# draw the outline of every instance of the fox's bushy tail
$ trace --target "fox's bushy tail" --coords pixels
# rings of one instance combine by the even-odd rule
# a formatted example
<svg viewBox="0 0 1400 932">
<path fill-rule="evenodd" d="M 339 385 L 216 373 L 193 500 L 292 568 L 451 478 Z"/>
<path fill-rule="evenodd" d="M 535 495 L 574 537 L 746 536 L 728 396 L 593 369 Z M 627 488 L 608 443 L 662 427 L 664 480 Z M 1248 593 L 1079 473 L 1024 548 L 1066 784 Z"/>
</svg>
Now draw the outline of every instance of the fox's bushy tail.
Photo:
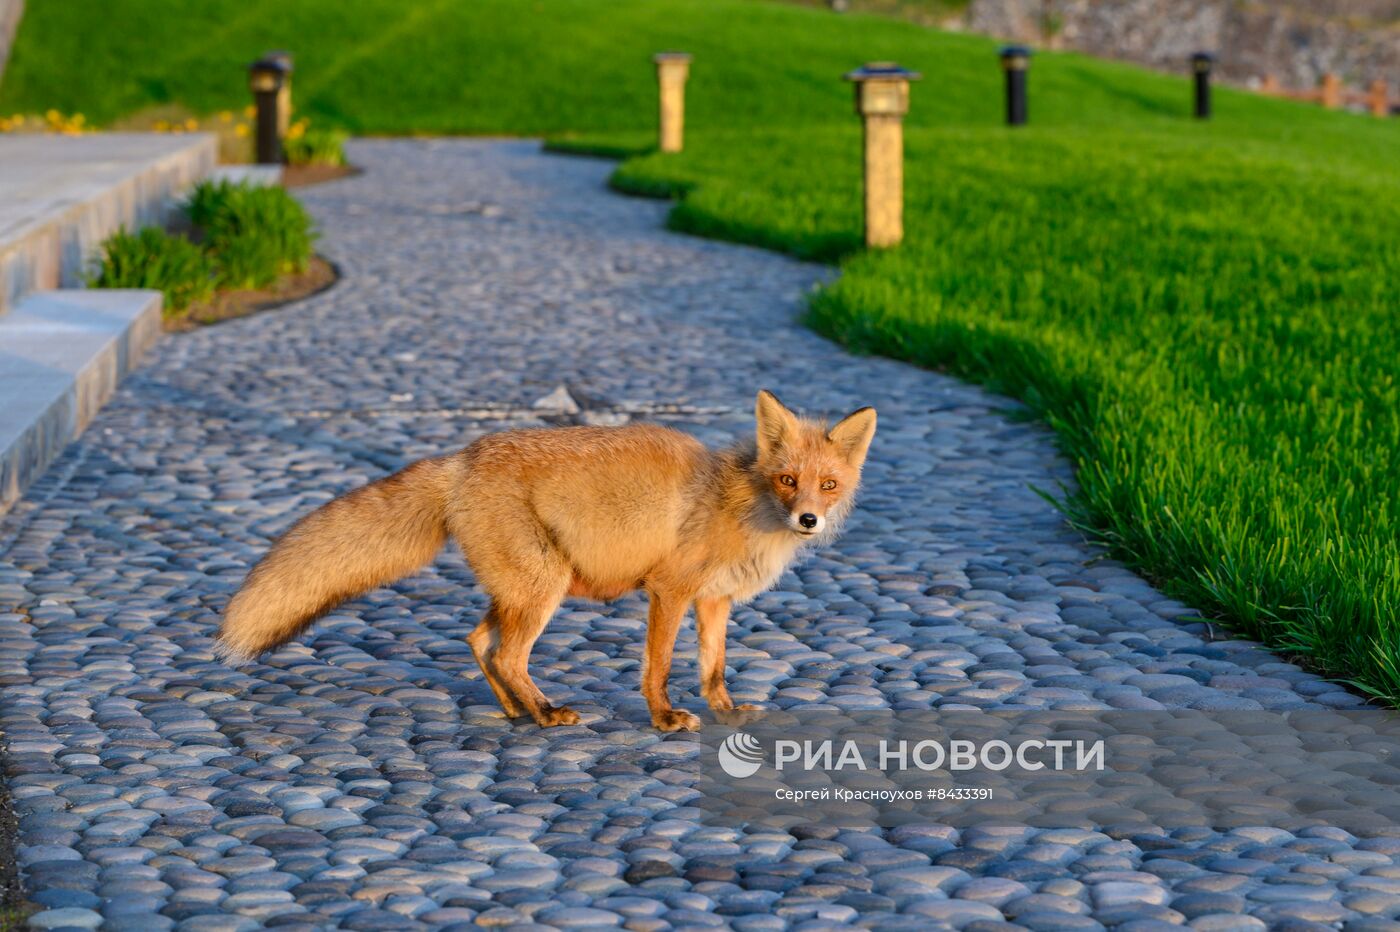
<svg viewBox="0 0 1400 932">
<path fill-rule="evenodd" d="M 461 463 L 455 456 L 422 460 L 394 474 L 333 500 L 296 523 L 255 566 L 229 604 L 217 636 L 219 656 L 231 661 L 249 660 L 292 639 L 341 601 L 413 572 L 431 561 L 446 541 L 446 506 L 452 481 Z"/>
</svg>

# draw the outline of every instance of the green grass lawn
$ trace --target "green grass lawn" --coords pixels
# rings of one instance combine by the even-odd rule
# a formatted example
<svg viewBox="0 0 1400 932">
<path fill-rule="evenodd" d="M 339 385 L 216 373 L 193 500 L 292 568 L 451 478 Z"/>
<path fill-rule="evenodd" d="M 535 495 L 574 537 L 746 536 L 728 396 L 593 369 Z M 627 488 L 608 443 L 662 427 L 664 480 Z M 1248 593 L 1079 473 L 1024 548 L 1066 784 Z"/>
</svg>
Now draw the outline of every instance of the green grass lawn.
<svg viewBox="0 0 1400 932">
<path fill-rule="evenodd" d="M 1052 424 L 1079 470 L 1081 491 L 1066 504 L 1073 518 L 1172 593 L 1393 702 L 1400 698 L 1400 245 L 1400 120 L 1383 121 L 1220 90 L 1212 123 L 1192 122 L 1187 80 L 1072 55 L 1039 55 L 1032 66 L 1030 128 L 1001 127 L 1001 80 L 991 40 L 931 31 L 903 22 L 737 0 L 482 0 L 428 3 L 229 0 L 201 3 L 115 1 L 30 4 L 0 96 L 0 112 L 64 109 L 101 122 L 172 101 L 206 113 L 245 103 L 241 65 L 268 47 L 295 51 L 297 105 L 317 123 L 365 133 L 550 133 L 583 150 L 637 154 L 620 165 L 614 184 L 627 191 L 678 196 L 673 226 L 841 263 L 842 278 L 812 298 L 811 325 L 851 345 L 954 371 L 1024 399 Z M 878 255 L 859 251 L 859 128 L 841 72 L 872 59 L 893 59 L 923 72 L 908 119 L 906 244 Z M 666 47 L 694 52 L 685 154 L 649 155 L 655 99 L 648 55 Z"/>
</svg>

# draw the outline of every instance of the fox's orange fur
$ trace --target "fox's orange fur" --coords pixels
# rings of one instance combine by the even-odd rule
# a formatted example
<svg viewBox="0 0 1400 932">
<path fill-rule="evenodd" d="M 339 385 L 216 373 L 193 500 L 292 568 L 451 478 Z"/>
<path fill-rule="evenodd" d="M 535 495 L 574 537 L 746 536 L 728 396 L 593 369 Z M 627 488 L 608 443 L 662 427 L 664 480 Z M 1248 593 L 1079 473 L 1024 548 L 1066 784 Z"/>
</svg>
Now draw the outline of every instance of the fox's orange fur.
<svg viewBox="0 0 1400 932">
<path fill-rule="evenodd" d="M 528 714 L 541 725 L 575 724 L 577 713 L 551 704 L 527 674 L 528 653 L 562 600 L 569 595 L 609 600 L 640 587 L 649 593 L 650 610 L 641 687 L 656 727 L 667 731 L 696 729 L 699 719 L 670 705 L 667 686 L 672 650 L 685 610 L 695 605 L 702 694 L 718 712 L 734 708 L 723 680 L 726 630 L 731 604 L 746 601 L 773 584 L 803 546 L 833 537 L 849 511 L 877 420 L 873 408 L 861 408 L 832 427 L 798 417 L 767 392 L 759 392 L 756 443 L 714 453 L 686 434 L 658 426 L 576 427 L 511 431 L 487 436 L 454 454 L 421 461 L 327 504 L 295 524 L 256 566 L 228 606 L 218 637 L 224 656 L 247 660 L 286 642 L 344 599 L 405 575 L 430 562 L 451 534 L 493 603 L 468 640 L 488 682 L 508 716 Z"/>
</svg>

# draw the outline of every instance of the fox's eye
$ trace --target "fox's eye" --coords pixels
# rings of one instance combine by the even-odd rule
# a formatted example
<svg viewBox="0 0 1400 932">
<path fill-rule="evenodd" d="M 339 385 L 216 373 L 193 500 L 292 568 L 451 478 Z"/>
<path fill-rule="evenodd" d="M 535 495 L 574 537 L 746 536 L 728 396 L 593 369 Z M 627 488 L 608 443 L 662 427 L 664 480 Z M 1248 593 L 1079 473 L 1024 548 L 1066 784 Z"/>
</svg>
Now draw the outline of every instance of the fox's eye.
<svg viewBox="0 0 1400 932">
<path fill-rule="evenodd" d="M 780 478 L 780 482 L 784 485 L 794 487 L 797 485 L 796 479 L 790 475 L 782 475 Z"/>
<path fill-rule="evenodd" d="M 822 481 L 821 490 L 830 491 L 835 489 L 837 485 L 836 481 L 831 479 Z"/>
</svg>

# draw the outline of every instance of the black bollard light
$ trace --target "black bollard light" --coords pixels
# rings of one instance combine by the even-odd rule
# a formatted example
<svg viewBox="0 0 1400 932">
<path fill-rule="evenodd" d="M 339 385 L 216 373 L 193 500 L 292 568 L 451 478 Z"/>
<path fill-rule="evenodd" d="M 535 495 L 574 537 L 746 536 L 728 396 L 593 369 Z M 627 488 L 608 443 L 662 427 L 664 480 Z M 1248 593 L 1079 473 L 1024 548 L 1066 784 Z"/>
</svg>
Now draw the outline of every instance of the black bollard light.
<svg viewBox="0 0 1400 932">
<path fill-rule="evenodd" d="M 1011 126 L 1025 125 L 1028 117 L 1027 100 L 1027 74 L 1031 52 L 1028 47 L 1020 45 L 1010 45 L 1002 48 L 1000 54 L 1002 65 L 1006 75 L 1006 112 L 1007 124 Z"/>
<path fill-rule="evenodd" d="M 1194 74 L 1195 86 L 1195 117 L 1199 119 L 1210 119 L 1212 110 L 1211 89 L 1210 81 L 1212 68 L 1215 61 L 1215 56 L 1207 52 L 1196 52 L 1191 57 L 1191 62 Z"/>
<path fill-rule="evenodd" d="M 281 88 L 278 97 L 278 128 L 279 136 L 285 138 L 289 129 L 292 110 L 292 76 L 294 69 L 293 58 L 290 52 L 283 50 L 273 50 L 264 54 L 263 60 L 281 63 L 284 69 Z"/>
<path fill-rule="evenodd" d="M 249 88 L 253 94 L 256 109 L 255 126 L 256 130 L 255 161 L 259 164 L 281 164 L 283 160 L 282 137 L 279 126 L 279 99 L 286 77 L 286 67 L 280 60 L 265 58 L 252 63 L 249 67 Z"/>
</svg>

